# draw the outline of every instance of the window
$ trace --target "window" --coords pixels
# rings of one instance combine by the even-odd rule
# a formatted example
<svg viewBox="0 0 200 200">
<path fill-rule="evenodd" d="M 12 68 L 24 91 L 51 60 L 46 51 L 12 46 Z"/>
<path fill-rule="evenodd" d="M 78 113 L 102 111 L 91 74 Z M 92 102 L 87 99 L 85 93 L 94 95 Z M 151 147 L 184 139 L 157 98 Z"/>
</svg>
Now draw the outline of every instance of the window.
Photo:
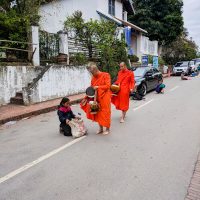
<svg viewBox="0 0 200 200">
<path fill-rule="evenodd" d="M 109 14 L 110 14 L 114 16 L 115 16 L 115 0 L 108 0 L 109 4 L 108 6 L 109 8 Z"/>
</svg>

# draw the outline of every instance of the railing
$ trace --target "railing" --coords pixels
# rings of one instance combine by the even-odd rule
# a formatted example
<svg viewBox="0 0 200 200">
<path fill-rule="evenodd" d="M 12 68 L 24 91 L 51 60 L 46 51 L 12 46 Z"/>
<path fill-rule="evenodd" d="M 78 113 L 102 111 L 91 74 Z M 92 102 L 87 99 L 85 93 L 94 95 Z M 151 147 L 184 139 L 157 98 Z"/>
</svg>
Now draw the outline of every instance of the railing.
<svg viewBox="0 0 200 200">
<path fill-rule="evenodd" d="M 33 50 L 29 50 L 31 45 L 35 45 L 33 43 L 17 41 L 7 40 L 0 40 L 0 53 L 3 54 L 4 54 L 4 56 L 0 56 L 0 61 L 12 62 L 19 61 L 27 61 L 32 62 L 33 56 L 36 50 L 36 48 L 32 51 Z M 7 44 L 10 43 L 10 45 Z M 20 46 L 22 47 L 17 47 Z"/>
<path fill-rule="evenodd" d="M 87 47 L 86 48 L 86 43 L 84 41 L 80 42 L 81 41 L 76 41 L 74 38 L 70 37 L 69 36 L 68 40 L 69 57 L 72 56 L 73 56 L 78 53 L 82 53 L 83 54 L 88 58 L 99 58 L 99 51 L 93 46 L 92 45 L 91 50 L 90 53 Z"/>
<path fill-rule="evenodd" d="M 141 46 L 141 50 L 143 54 L 155 55 L 156 57 L 158 54 L 158 42 L 156 41 L 150 41 L 148 37 L 142 36 Z"/>
<path fill-rule="evenodd" d="M 72 35 L 68 35 L 66 40 L 60 35 L 58 34 L 64 34 L 62 33 L 55 34 L 53 33 L 49 33 L 44 31 L 40 31 L 39 33 L 40 53 L 40 59 L 42 63 L 62 62 L 66 59 L 61 54 L 65 54 L 68 56 L 69 62 L 70 63 L 72 64 L 74 60 L 79 59 L 76 57 L 87 59 L 91 58 L 98 59 L 99 55 L 99 51 L 92 45 L 90 49 L 87 46 L 87 42 L 85 41 L 79 41 L 75 39 Z M 66 51 L 63 53 L 63 47 Z"/>
</svg>

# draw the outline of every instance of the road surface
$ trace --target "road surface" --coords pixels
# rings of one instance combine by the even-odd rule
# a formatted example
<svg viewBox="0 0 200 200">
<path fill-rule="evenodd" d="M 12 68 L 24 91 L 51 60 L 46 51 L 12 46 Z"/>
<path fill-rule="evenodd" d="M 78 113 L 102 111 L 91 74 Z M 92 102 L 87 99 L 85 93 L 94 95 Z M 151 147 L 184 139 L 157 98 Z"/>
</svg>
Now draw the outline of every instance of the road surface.
<svg viewBox="0 0 200 200">
<path fill-rule="evenodd" d="M 173 77 L 169 79 L 165 79 L 166 89 L 164 94 L 159 95 L 152 92 L 147 95 L 145 100 L 139 101 L 132 101 L 128 115 L 124 124 L 119 123 L 120 112 L 113 109 L 112 114 L 112 123 L 111 134 L 107 136 L 96 135 L 97 126 L 95 123 L 85 120 L 87 126 L 89 130 L 89 136 L 76 140 L 66 137 L 58 133 L 58 120 L 55 112 L 45 114 L 28 119 L 20 121 L 13 125 L 0 127 L 0 200 L 117 200 L 184 200 L 194 168 L 200 148 L 200 125 L 199 121 L 200 111 L 200 78 L 196 77 L 189 81 L 181 81 L 179 77 Z M 84 116 L 78 106 L 72 106 L 75 113 L 81 112 Z"/>
</svg>

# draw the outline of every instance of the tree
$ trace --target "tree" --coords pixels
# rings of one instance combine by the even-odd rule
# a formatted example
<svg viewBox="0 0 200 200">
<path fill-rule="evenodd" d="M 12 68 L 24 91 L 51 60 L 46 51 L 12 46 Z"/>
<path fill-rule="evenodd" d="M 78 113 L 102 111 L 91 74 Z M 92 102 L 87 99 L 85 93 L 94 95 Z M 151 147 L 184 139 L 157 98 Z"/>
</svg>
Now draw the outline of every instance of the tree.
<svg viewBox="0 0 200 200">
<path fill-rule="evenodd" d="M 171 43 L 176 40 L 178 36 L 182 33 L 183 29 L 183 19 L 182 14 L 183 2 L 180 0 L 135 0 L 134 2 L 136 13 L 137 14 L 129 16 L 129 21 L 141 27 L 146 30 L 147 30 L 148 34 L 147 35 L 150 39 L 151 40 L 155 40 L 159 41 L 159 45 L 167 45 Z"/>
<path fill-rule="evenodd" d="M 39 8 L 41 4 L 50 1 L 48 0 L 1 0 L 0 2 L 0 6 L 4 11 L 5 12 L 0 11 L 0 38 L 2 39 L 6 39 L 22 41 L 27 41 L 27 37 L 28 29 L 31 25 L 38 25 L 40 17 L 38 13 Z"/>
<path fill-rule="evenodd" d="M 193 38 L 188 39 L 188 33 L 186 29 L 185 29 L 181 36 L 177 37 L 179 38 L 171 44 L 167 46 L 166 45 L 163 49 L 162 55 L 164 60 L 169 64 L 174 64 L 179 61 L 186 61 L 191 60 L 199 56 L 197 55 L 198 51 L 198 47 L 192 39 Z"/>
<path fill-rule="evenodd" d="M 89 57 L 88 60 L 93 60 L 93 59 L 97 60 L 101 70 L 105 71 L 110 73 L 112 77 L 116 76 L 118 70 L 118 66 L 119 62 L 123 61 L 127 62 L 128 58 L 127 57 L 125 39 L 119 40 L 115 37 L 116 24 L 110 21 L 104 20 L 99 21 L 93 20 L 87 21 L 83 20 L 81 11 L 76 11 L 72 16 L 68 17 L 65 23 L 65 27 L 69 34 L 73 35 L 74 39 L 81 43 L 85 47 L 86 47 L 89 53 Z"/>
</svg>

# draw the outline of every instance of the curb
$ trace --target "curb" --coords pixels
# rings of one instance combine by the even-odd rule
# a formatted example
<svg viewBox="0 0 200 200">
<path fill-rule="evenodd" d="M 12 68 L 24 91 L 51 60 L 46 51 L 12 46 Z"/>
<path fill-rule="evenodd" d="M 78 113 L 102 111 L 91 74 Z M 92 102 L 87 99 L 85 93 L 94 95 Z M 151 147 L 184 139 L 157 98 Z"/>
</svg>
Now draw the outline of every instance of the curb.
<svg viewBox="0 0 200 200">
<path fill-rule="evenodd" d="M 16 115 L 11 117 L 3 118 L 5 119 L 0 119 L 0 126 L 10 121 L 18 121 L 25 118 L 35 116 L 46 113 L 57 110 L 57 105 L 53 105 L 53 106 L 43 108 L 43 109 L 32 111 L 22 114 Z M 82 98 L 77 98 L 79 99 L 73 100 L 72 99 L 71 104 L 77 104 L 81 102 Z M 169 77 L 168 74 L 163 74 L 163 78 L 167 78 Z"/>
<path fill-rule="evenodd" d="M 169 78 L 173 75 L 172 74 L 168 75 L 170 74 L 162 74 L 163 78 Z"/>
<path fill-rule="evenodd" d="M 35 116 L 46 113 L 57 110 L 57 106 L 59 105 L 52 105 L 54 106 L 47 107 L 42 109 L 29 112 L 23 114 L 10 117 L 0 120 L 0 125 L 2 125 L 10 121 L 18 121 L 24 118 Z M 71 104 L 77 104 L 81 102 L 82 98 L 78 98 L 80 99 L 73 100 L 72 99 Z"/>
<path fill-rule="evenodd" d="M 192 177 L 189 185 L 185 199 L 186 200 L 199 200 L 200 198 L 200 151 L 197 158 L 197 161 L 195 165 Z"/>
</svg>

